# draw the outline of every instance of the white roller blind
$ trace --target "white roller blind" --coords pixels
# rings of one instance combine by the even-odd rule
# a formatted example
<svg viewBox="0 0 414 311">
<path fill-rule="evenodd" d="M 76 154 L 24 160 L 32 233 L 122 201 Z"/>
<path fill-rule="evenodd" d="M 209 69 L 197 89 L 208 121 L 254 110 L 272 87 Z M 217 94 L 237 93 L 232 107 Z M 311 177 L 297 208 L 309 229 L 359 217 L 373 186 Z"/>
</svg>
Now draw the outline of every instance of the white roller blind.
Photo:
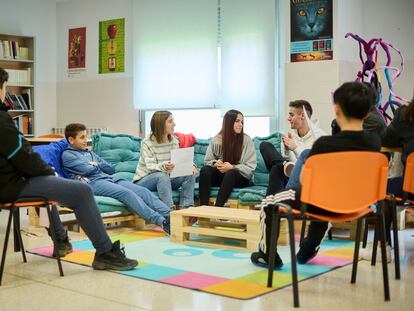
<svg viewBox="0 0 414 311">
<path fill-rule="evenodd" d="M 133 0 L 133 12 L 134 24 L 133 28 L 134 46 L 134 106 L 139 109 L 169 109 L 214 107 L 217 103 L 217 0 Z"/>
<path fill-rule="evenodd" d="M 274 114 L 275 100 L 275 39 L 276 35 L 275 14 L 275 0 L 221 0 L 221 108 L 223 112 L 233 108 L 241 111 L 247 116 L 269 116 Z"/>
</svg>

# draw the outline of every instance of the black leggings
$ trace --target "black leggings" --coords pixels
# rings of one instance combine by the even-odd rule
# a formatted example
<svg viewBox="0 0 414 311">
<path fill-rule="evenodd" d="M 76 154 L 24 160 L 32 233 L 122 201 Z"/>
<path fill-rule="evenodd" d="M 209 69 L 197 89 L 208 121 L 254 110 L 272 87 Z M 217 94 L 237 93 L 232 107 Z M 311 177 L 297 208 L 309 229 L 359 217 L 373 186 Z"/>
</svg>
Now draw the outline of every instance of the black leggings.
<svg viewBox="0 0 414 311">
<path fill-rule="evenodd" d="M 200 205 L 209 205 L 210 191 L 212 186 L 220 186 L 216 201 L 215 206 L 224 206 L 230 195 L 234 187 L 241 188 L 249 186 L 249 180 L 241 175 L 239 171 L 235 169 L 230 170 L 225 173 L 221 173 L 218 169 L 212 166 L 205 166 L 201 168 L 199 180 L 199 187 Z"/>
<path fill-rule="evenodd" d="M 283 169 L 283 164 L 286 160 L 282 156 L 275 148 L 271 143 L 267 142 L 262 142 L 260 145 L 260 152 L 263 158 L 268 171 L 269 171 L 269 182 L 266 195 L 270 195 L 279 192 L 284 189 L 288 179 L 285 175 Z"/>
</svg>

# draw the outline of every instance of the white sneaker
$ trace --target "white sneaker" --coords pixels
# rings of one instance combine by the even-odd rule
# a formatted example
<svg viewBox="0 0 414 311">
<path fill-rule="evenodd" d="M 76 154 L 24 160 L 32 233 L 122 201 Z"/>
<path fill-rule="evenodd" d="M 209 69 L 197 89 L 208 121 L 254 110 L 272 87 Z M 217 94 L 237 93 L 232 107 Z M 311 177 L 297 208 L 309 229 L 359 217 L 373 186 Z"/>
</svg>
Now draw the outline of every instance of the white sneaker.
<svg viewBox="0 0 414 311">
<path fill-rule="evenodd" d="M 283 166 L 284 173 L 287 177 L 291 177 L 290 176 L 295 164 L 292 162 L 285 162 Z"/>
<path fill-rule="evenodd" d="M 359 257 L 362 261 L 363 260 L 371 261 L 372 257 L 372 253 L 373 249 L 372 243 L 369 243 L 365 249 L 360 249 L 359 253 Z M 389 245 L 386 245 L 386 255 L 387 263 L 390 263 L 391 261 L 391 250 Z M 376 262 L 381 262 L 382 260 L 380 244 L 378 243 L 377 251 Z"/>
</svg>

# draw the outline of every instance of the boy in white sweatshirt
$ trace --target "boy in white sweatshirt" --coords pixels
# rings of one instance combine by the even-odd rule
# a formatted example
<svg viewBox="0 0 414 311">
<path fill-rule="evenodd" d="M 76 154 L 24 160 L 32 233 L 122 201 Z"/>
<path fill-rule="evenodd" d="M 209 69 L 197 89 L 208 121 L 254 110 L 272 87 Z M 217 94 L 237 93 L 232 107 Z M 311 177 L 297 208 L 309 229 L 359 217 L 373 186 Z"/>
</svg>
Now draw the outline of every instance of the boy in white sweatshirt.
<svg viewBox="0 0 414 311">
<path fill-rule="evenodd" d="M 289 103 L 288 121 L 293 131 L 282 137 L 281 148 L 280 154 L 271 143 L 265 142 L 261 143 L 260 147 L 260 151 L 262 155 L 269 173 L 269 183 L 267 191 L 267 195 L 275 194 L 284 188 L 289 178 L 290 172 L 301 153 L 305 150 L 311 148 L 315 140 L 321 136 L 327 135 L 326 133 L 310 120 L 313 111 L 309 102 L 305 100 L 297 100 Z"/>
</svg>

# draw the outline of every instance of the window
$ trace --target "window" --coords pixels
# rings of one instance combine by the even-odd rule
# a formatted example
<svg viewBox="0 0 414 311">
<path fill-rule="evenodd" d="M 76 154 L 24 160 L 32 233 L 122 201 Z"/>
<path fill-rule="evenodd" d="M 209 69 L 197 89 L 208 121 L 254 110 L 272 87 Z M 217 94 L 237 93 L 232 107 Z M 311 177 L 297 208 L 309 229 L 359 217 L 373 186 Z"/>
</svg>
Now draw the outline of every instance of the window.
<svg viewBox="0 0 414 311">
<path fill-rule="evenodd" d="M 217 134 L 221 128 L 222 124 L 221 109 L 193 109 L 191 110 L 171 110 L 176 124 L 175 131 L 186 134 L 192 133 L 197 138 L 210 138 Z M 244 127 L 244 132 L 251 137 L 260 136 L 265 136 L 269 135 L 269 117 L 245 117 Z M 145 111 L 145 136 L 149 135 L 150 131 L 150 123 L 154 110 L 150 111 Z"/>
<path fill-rule="evenodd" d="M 276 87 L 276 43 L 275 0 L 150 0 L 134 0 L 133 4 L 134 24 L 134 104 L 136 108 L 142 110 L 219 108 L 222 114 L 232 108 L 240 110 L 247 117 L 266 117 L 274 115 Z M 193 110 L 195 115 L 201 110 Z"/>
</svg>

